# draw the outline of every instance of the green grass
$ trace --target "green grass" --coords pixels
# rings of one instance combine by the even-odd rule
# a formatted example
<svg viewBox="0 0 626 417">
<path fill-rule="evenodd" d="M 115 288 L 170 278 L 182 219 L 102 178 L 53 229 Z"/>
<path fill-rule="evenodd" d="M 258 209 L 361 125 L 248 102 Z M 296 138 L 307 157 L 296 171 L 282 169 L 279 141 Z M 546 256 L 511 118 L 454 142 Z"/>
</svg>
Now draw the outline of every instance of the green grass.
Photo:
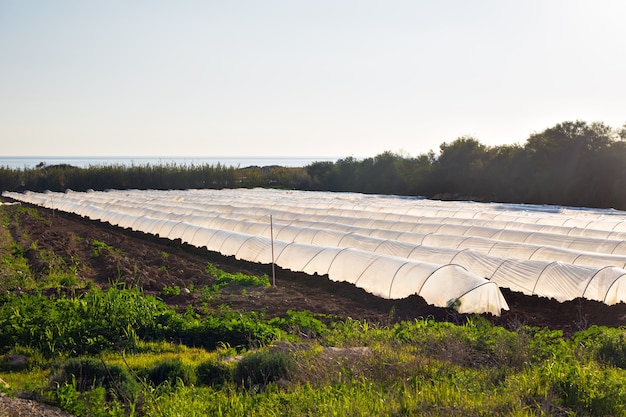
<svg viewBox="0 0 626 417">
<path fill-rule="evenodd" d="M 212 350 L 191 347 L 169 342 L 140 342 L 136 353 L 110 349 L 101 351 L 96 357 L 117 375 L 125 369 L 138 383 L 134 397 L 122 398 L 107 384 L 88 385 L 86 380 L 75 380 L 66 372 L 64 379 L 45 379 L 45 362 L 33 369 L 1 372 L 0 377 L 13 387 L 8 394 L 23 390 L 32 391 L 74 412 L 84 410 L 84 415 L 124 410 L 127 415 L 169 416 L 218 415 L 333 415 L 342 416 L 365 415 L 624 415 L 626 411 L 626 371 L 612 365 L 595 361 L 593 352 L 582 353 L 574 340 L 554 339 L 549 332 L 533 329 L 510 332 L 476 320 L 460 326 L 426 320 L 405 323 L 414 337 L 397 338 L 398 326 L 356 326 L 353 320 L 348 327 L 339 325 L 328 328 L 325 336 L 282 344 L 278 351 L 265 347 L 243 351 L 243 358 L 233 362 L 228 359 L 241 353 L 225 346 Z M 368 349 L 328 349 L 329 342 L 340 339 L 347 348 L 355 340 Z M 506 348 L 521 351 L 503 357 L 496 347 L 498 342 L 521 338 Z M 431 343 L 441 348 L 440 339 L 454 347 L 455 355 L 426 347 Z M 98 387 L 105 387 L 104 402 L 95 400 L 89 392 Z M 67 367 L 71 360 L 60 354 L 54 362 Z M 596 334 L 611 333 L 614 329 L 596 328 Z M 524 362 L 510 360 L 510 356 L 526 358 Z M 480 339 L 495 340 L 492 345 Z"/>
<path fill-rule="evenodd" d="M 205 273 L 215 278 L 213 285 L 202 287 L 200 291 L 203 302 L 207 302 L 219 299 L 226 288 L 231 288 L 235 286 L 242 287 L 242 294 L 246 294 L 249 287 L 267 287 L 271 285 L 268 275 L 264 275 L 260 277 L 239 273 L 229 273 L 218 268 L 209 262 L 205 269 Z"/>
<path fill-rule="evenodd" d="M 76 288 L 86 285 L 78 279 L 79 271 L 82 266 L 77 258 L 62 258 L 52 251 L 38 248 L 38 243 L 26 235 L 14 237 L 9 231 L 11 224 L 18 224 L 20 216 L 30 216 L 38 221 L 47 222 L 39 216 L 35 209 L 18 206 L 3 207 L 0 211 L 0 218 L 4 227 L 0 228 L 0 285 L 0 291 L 8 291 L 21 290 L 28 291 L 50 289 L 67 289 Z M 28 256 L 35 257 L 40 265 L 40 270 L 34 271 L 30 269 Z"/>
<path fill-rule="evenodd" d="M 5 209 L 0 209 L 0 217 L 3 227 L 0 227 L 0 278 L 0 289 L 7 291 L 12 291 L 18 289 L 27 289 L 35 287 L 35 281 L 26 257 L 26 250 L 19 244 L 14 239 L 9 230 L 9 225 L 17 220 L 11 214 L 11 212 Z M 17 210 L 22 206 L 18 206 L 13 209 Z"/>
<path fill-rule="evenodd" d="M 246 287 L 248 286 L 265 287 L 270 286 L 269 276 L 265 275 L 260 277 L 239 273 L 229 273 L 220 269 L 209 263 L 205 269 L 205 272 L 215 278 L 214 288 L 223 288 L 229 285 L 235 284 Z"/>
</svg>

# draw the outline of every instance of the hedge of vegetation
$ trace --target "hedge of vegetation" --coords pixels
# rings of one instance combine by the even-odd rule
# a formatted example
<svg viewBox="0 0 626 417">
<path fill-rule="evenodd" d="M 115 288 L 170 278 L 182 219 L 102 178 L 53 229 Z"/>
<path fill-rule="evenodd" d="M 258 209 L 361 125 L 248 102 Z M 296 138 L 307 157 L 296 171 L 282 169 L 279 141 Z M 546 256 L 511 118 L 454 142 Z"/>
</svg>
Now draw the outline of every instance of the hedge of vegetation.
<svg viewBox="0 0 626 417">
<path fill-rule="evenodd" d="M 228 167 L 221 165 L 180 166 L 175 164 L 154 166 L 95 166 L 80 168 L 66 165 L 44 166 L 22 170 L 0 168 L 0 190 L 64 191 L 69 188 L 76 191 L 132 188 L 137 189 L 169 189 L 243 187 L 275 187 L 308 190 L 341 191 L 422 196 L 432 198 L 545 204 L 626 209 L 626 131 L 626 127 L 615 129 L 603 123 L 563 122 L 530 136 L 523 145 L 484 146 L 476 138 L 465 136 L 441 145 L 437 153 L 432 151 L 413 157 L 389 152 L 363 159 L 349 157 L 332 162 L 316 162 L 302 168 L 270 167 Z"/>
</svg>

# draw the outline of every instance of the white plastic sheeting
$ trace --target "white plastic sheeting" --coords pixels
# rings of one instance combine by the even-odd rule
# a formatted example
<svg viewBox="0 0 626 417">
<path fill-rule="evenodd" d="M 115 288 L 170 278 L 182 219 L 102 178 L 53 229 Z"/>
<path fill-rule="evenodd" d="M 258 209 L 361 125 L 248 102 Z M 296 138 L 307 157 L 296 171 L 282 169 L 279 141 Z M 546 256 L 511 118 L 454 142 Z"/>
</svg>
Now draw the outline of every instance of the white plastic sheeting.
<svg viewBox="0 0 626 417">
<path fill-rule="evenodd" d="M 513 205 L 431 201 L 422 199 L 337 193 L 237 189 L 233 190 L 143 191 L 132 190 L 82 193 L 3 193 L 8 197 L 172 239 L 254 262 L 271 263 L 270 215 L 273 220 L 275 263 L 282 267 L 311 274 L 328 274 L 330 279 L 350 282 L 382 297 L 400 299 L 416 293 L 436 306 L 456 305 L 463 312 L 489 312 L 495 314 L 508 307 L 497 286 L 506 287 L 528 294 L 535 294 L 563 301 L 583 297 L 613 304 L 624 301 L 626 295 L 626 213 L 610 210 L 575 209 L 550 206 Z"/>
</svg>

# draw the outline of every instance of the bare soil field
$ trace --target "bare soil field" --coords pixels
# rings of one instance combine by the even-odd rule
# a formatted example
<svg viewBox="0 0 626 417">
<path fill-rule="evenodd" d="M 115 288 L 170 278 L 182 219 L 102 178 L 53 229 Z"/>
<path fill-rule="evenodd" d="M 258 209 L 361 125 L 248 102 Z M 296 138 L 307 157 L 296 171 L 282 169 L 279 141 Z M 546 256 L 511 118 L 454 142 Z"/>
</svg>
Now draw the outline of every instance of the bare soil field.
<svg viewBox="0 0 626 417">
<path fill-rule="evenodd" d="M 25 247 L 36 241 L 36 249 L 28 249 L 27 255 L 33 271 L 40 272 L 49 267 L 36 252 L 53 251 L 60 257 L 78 266 L 79 276 L 92 281 L 105 288 L 115 282 L 141 286 L 147 295 L 157 296 L 163 287 L 176 285 L 182 288 L 199 288 L 212 284 L 213 278 L 204 271 L 209 262 L 228 272 L 242 272 L 247 274 L 272 276 L 271 265 L 252 264 L 184 244 L 82 218 L 78 216 L 37 208 L 44 221 L 25 215 L 20 218 L 19 226 L 11 231 L 13 237 Z M 337 317 L 365 320 L 371 323 L 391 324 L 397 321 L 428 317 L 462 323 L 465 317 L 450 309 L 437 308 L 427 304 L 421 297 L 415 296 L 400 300 L 387 300 L 372 295 L 350 284 L 333 282 L 325 276 L 312 276 L 281 269 L 276 267 L 276 286 L 244 290 L 240 288 L 224 293 L 220 298 L 204 304 L 209 310 L 225 309 L 264 312 L 268 317 L 281 316 L 288 310 L 305 310 Z M 599 302 L 581 299 L 560 303 L 554 300 L 525 295 L 502 289 L 510 308 L 499 317 L 484 315 L 492 323 L 513 329 L 528 325 L 562 330 L 566 337 L 576 331 L 596 324 L 616 327 L 626 324 L 626 304 L 608 306 Z M 163 299 L 171 306 L 184 311 L 190 304 L 198 307 L 202 304 L 198 290 Z M 100 256 L 94 256 L 94 241 L 105 243 L 115 250 L 101 252 Z"/>
</svg>

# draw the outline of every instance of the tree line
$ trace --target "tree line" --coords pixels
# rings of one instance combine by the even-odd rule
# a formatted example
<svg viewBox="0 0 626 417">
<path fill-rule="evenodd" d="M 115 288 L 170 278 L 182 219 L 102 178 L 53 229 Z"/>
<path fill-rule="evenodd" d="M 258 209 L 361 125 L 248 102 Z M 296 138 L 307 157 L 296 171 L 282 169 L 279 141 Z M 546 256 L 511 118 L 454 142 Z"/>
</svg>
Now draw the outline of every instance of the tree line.
<svg viewBox="0 0 626 417">
<path fill-rule="evenodd" d="M 534 133 L 521 145 L 486 146 L 473 137 L 463 136 L 450 143 L 441 143 L 438 155 L 431 151 L 413 158 L 388 152 L 366 159 L 345 158 L 334 163 L 320 162 L 309 165 L 307 171 L 311 178 L 311 189 L 423 196 L 430 198 L 561 205 L 626 209 L 626 126 L 615 129 L 601 122 L 589 123 L 582 121 L 560 123 L 539 133 Z"/>
<path fill-rule="evenodd" d="M 172 189 L 205 188 L 266 187 L 327 191 L 338 191 L 419 196 L 435 199 L 489 201 L 626 209 L 626 126 L 616 129 L 601 122 L 568 121 L 530 135 L 524 144 L 486 146 L 474 137 L 464 136 L 441 144 L 437 154 L 433 151 L 413 157 L 386 151 L 374 157 L 360 159 L 349 157 L 335 161 L 315 162 L 300 168 L 275 166 L 242 168 L 222 165 L 188 165 L 94 166 L 83 168 L 66 165 L 40 166 L 30 169 L 0 168 L 0 189 L 12 191 L 62 191 L 69 189 L 76 191 L 114 189 Z"/>
</svg>

